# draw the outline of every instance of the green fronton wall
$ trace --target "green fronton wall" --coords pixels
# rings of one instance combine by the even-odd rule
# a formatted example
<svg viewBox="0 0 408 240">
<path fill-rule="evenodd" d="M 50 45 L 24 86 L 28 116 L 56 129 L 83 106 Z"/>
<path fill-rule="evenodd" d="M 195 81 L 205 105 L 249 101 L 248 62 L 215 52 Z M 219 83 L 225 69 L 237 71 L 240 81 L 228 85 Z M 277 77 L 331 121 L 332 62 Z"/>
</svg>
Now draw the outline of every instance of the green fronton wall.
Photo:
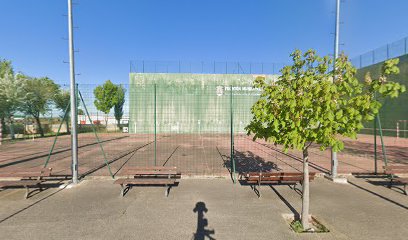
<svg viewBox="0 0 408 240">
<path fill-rule="evenodd" d="M 397 98 L 392 99 L 388 98 L 383 101 L 381 101 L 383 105 L 380 111 L 380 116 L 381 124 L 383 129 L 396 129 L 397 121 L 402 120 L 408 120 L 408 92 L 405 92 Z M 388 79 L 406 85 L 404 86 L 408 87 L 408 55 L 405 55 L 400 57 L 399 56 L 400 62 L 398 66 L 400 69 L 400 74 L 398 75 L 392 76 Z M 367 72 L 370 72 L 372 78 L 376 78 L 379 76 L 383 62 L 357 70 L 357 77 L 360 81 L 364 81 L 364 78 Z M 365 127 L 369 128 L 373 128 L 373 122 L 368 122 Z M 402 131 L 404 128 L 404 123 L 400 121 L 400 127 Z"/>
<path fill-rule="evenodd" d="M 245 132 L 244 128 L 249 122 L 252 116 L 250 110 L 253 104 L 259 97 L 259 90 L 252 87 L 252 83 L 258 75 L 238 74 L 161 74 L 139 73 L 130 73 L 130 97 L 129 106 L 130 110 L 129 129 L 129 133 L 154 133 L 155 103 L 155 87 L 156 89 L 156 114 L 157 124 L 156 128 L 158 133 L 226 133 L 230 132 L 231 126 L 231 113 L 233 117 L 234 132 Z M 276 79 L 276 76 L 269 75 L 265 76 L 269 82 Z"/>
</svg>

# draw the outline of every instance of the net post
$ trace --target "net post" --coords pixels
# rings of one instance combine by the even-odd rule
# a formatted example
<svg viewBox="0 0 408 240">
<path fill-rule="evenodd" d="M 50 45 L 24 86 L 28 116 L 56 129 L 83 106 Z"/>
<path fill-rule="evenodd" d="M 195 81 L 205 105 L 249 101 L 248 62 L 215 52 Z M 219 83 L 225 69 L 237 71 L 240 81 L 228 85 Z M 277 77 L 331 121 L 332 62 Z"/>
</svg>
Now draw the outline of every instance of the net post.
<svg viewBox="0 0 408 240">
<path fill-rule="evenodd" d="M 231 84 L 230 89 L 230 133 L 231 131 L 230 140 L 230 147 L 231 151 L 230 156 L 232 168 L 231 175 L 232 173 L 232 178 L 234 185 L 236 182 L 236 171 L 235 167 L 234 150 L 234 135 L 233 120 L 233 89 Z"/>
<path fill-rule="evenodd" d="M 379 127 L 381 143 L 382 150 L 384 162 L 384 164 L 386 167 L 388 163 L 386 155 L 386 151 L 383 138 L 381 123 L 380 118 L 379 112 L 377 115 L 377 119 Z"/>
<path fill-rule="evenodd" d="M 377 116 L 379 115 L 376 115 L 374 121 L 374 172 L 376 176 L 377 174 Z"/>
<path fill-rule="evenodd" d="M 155 82 L 154 87 L 154 166 L 157 166 L 157 114 L 156 109 L 157 105 L 156 100 L 157 102 L 156 95 L 157 91 L 156 89 L 157 85 Z"/>
</svg>

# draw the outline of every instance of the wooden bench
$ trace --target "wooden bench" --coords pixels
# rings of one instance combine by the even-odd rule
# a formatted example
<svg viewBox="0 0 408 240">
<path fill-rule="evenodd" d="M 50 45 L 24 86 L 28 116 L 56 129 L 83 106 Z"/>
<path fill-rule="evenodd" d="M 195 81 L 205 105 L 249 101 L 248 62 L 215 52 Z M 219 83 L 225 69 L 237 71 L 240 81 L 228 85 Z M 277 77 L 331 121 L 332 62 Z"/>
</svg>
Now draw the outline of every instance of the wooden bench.
<svg viewBox="0 0 408 240">
<path fill-rule="evenodd" d="M 296 186 L 298 183 L 303 184 L 303 173 L 299 172 L 250 172 L 246 174 L 245 179 L 246 184 L 249 184 L 253 190 L 257 193 L 258 197 L 262 196 L 261 195 L 260 190 L 260 186 L 263 185 L 282 184 L 289 185 L 293 185 L 293 189 L 296 190 Z M 313 181 L 315 177 L 316 173 L 309 173 L 309 181 Z M 255 187 L 258 186 L 258 189 Z"/>
<path fill-rule="evenodd" d="M 26 189 L 25 198 L 28 199 L 30 192 L 29 188 L 37 188 L 42 191 L 41 183 L 44 182 L 43 177 L 47 177 L 51 176 L 52 168 L 16 168 L 12 169 L 0 169 L 0 178 L 3 178 L 0 181 L 0 188 L 19 187 L 23 187 Z"/>
<path fill-rule="evenodd" d="M 408 176 L 408 166 L 399 166 L 393 165 L 395 166 L 385 166 L 383 167 L 384 171 L 385 174 L 389 175 L 390 181 L 388 187 L 391 188 L 393 184 L 397 184 L 404 185 L 404 189 L 403 190 L 405 195 L 408 195 L 406 190 L 406 186 L 408 183 L 408 177 L 401 177 L 396 175 L 401 174 L 407 174 Z"/>
<path fill-rule="evenodd" d="M 126 178 L 117 179 L 113 184 L 119 184 L 121 187 L 121 196 L 124 197 L 126 189 L 134 185 L 145 186 L 166 186 L 165 195 L 167 197 L 169 193 L 172 186 L 176 185 L 177 181 L 181 176 L 176 167 L 168 167 L 156 166 L 154 167 L 127 167 L 122 170 L 121 175 L 125 175 Z"/>
</svg>

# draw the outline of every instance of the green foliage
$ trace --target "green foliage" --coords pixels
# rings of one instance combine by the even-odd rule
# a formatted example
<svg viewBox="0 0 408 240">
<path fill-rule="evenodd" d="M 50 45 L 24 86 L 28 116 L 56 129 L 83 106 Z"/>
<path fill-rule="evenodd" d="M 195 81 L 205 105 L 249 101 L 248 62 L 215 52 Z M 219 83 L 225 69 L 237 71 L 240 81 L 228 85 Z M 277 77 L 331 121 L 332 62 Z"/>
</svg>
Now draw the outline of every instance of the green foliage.
<svg viewBox="0 0 408 240">
<path fill-rule="evenodd" d="M 49 109 L 51 101 L 53 100 L 56 93 L 58 93 L 58 85 L 52 80 L 47 77 L 39 78 L 30 78 L 24 76 L 25 80 L 25 84 L 24 88 L 26 93 L 25 103 L 22 108 L 24 112 L 34 117 L 38 117 L 42 114 L 46 113 Z"/>
<path fill-rule="evenodd" d="M 125 102 L 125 95 L 126 89 L 121 85 L 120 85 L 116 87 L 118 88 L 117 89 L 115 97 L 114 114 L 116 121 L 117 119 L 118 125 L 118 126 L 120 125 L 120 121 L 123 115 L 123 106 Z"/>
<path fill-rule="evenodd" d="M 300 220 L 293 220 L 290 224 L 291 228 L 297 233 L 303 233 L 307 232 L 308 233 L 312 232 L 319 233 L 326 233 L 331 231 L 322 224 L 321 223 L 314 220 L 313 219 L 312 225 L 313 223 L 313 231 L 307 230 L 305 230 Z"/>
<path fill-rule="evenodd" d="M 14 75 L 14 72 L 11 61 L 5 60 L 1 60 L 0 58 L 0 78 L 2 78 L 6 75 Z"/>
<path fill-rule="evenodd" d="M 64 112 L 69 104 L 70 104 L 70 92 L 66 90 L 59 89 L 57 93 L 53 96 L 53 100 L 56 108 L 57 108 Z"/>
<path fill-rule="evenodd" d="M 381 76 L 377 79 L 372 79 L 368 76 L 363 84 L 355 76 L 356 70 L 343 54 L 337 59 L 334 71 L 330 71 L 329 67 L 332 61 L 329 57 L 319 57 L 314 50 L 309 50 L 303 54 L 298 49 L 291 54 L 293 64 L 285 67 L 281 70 L 282 74 L 276 82 L 266 82 L 262 76 L 256 79 L 254 86 L 262 90 L 260 98 L 252 108 L 253 119 L 246 128 L 248 134 L 253 134 L 254 139 L 261 138 L 281 145 L 286 149 L 294 149 L 305 150 L 312 142 L 320 145 L 322 150 L 331 146 L 335 152 L 340 150 L 345 146 L 338 136 L 344 136 L 354 138 L 363 127 L 363 121 L 372 120 L 381 107 L 381 103 L 374 98 L 376 91 L 382 97 L 397 97 L 400 93 L 405 91 L 405 86 L 391 81 L 387 81 L 387 77 L 392 74 L 398 74 L 398 59 L 387 60 L 383 67 Z"/>
<path fill-rule="evenodd" d="M 21 75 L 21 77 L 25 79 L 24 90 L 26 94 L 24 102 L 20 109 L 25 113 L 34 117 L 36 120 L 41 136 L 45 136 L 40 122 L 40 115 L 45 113 L 49 111 L 50 105 L 55 95 L 59 89 L 57 84 L 52 80 L 47 77 L 39 78 L 30 78 L 26 76 Z"/>
<path fill-rule="evenodd" d="M 94 89 L 94 93 L 95 99 L 94 104 L 99 111 L 101 111 L 106 114 L 109 114 L 110 110 L 114 106 L 116 102 L 116 98 L 117 86 L 114 84 L 109 80 L 107 80 L 103 85 L 99 86 L 98 86 Z"/>
<path fill-rule="evenodd" d="M 1 71 L 2 73 L 0 77 L 0 116 L 7 118 L 13 115 L 18 111 L 20 107 L 24 102 L 25 96 L 24 85 L 25 83 L 23 78 L 14 75 L 12 69 L 6 69 L 2 68 Z"/>
</svg>

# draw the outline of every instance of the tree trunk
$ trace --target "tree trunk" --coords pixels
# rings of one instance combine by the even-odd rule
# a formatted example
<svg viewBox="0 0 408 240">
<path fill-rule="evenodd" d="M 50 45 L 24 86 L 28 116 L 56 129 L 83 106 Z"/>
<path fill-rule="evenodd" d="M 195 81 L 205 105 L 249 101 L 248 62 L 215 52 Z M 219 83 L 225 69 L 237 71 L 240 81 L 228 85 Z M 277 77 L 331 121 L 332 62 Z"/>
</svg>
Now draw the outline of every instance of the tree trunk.
<svg viewBox="0 0 408 240">
<path fill-rule="evenodd" d="M 106 127 L 106 131 L 108 128 L 108 114 L 106 114 L 105 117 Z"/>
<path fill-rule="evenodd" d="M 10 137 L 13 141 L 15 139 L 15 135 L 13 122 L 10 118 L 9 128 L 10 132 Z"/>
<path fill-rule="evenodd" d="M 303 173 L 302 194 L 302 204 L 301 221 L 303 228 L 303 230 L 306 230 L 310 228 L 309 225 L 309 205 L 310 201 L 309 196 L 309 182 L 308 155 L 308 150 L 306 147 L 303 151 Z"/>
<path fill-rule="evenodd" d="M 69 133 L 70 133 L 69 126 L 69 119 L 67 115 L 65 119 L 66 127 L 66 132 Z"/>
<path fill-rule="evenodd" d="M 44 133 L 40 120 L 40 118 L 36 116 L 35 118 L 39 132 L 41 137 L 44 137 Z"/>
<path fill-rule="evenodd" d="M 119 130 L 121 130 L 120 123 L 120 119 L 117 119 L 117 126 Z"/>
</svg>

